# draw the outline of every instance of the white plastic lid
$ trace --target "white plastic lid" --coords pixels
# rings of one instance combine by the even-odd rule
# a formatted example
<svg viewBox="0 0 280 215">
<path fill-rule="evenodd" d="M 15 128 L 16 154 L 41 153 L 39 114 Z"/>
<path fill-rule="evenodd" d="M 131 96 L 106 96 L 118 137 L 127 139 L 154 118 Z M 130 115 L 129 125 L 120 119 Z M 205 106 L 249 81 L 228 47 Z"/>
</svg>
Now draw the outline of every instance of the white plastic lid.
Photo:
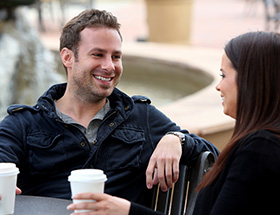
<svg viewBox="0 0 280 215">
<path fill-rule="evenodd" d="M 7 176 L 14 175 L 19 173 L 19 170 L 14 163 L 0 163 L 0 176 Z"/>
<path fill-rule="evenodd" d="M 97 183 L 101 182 L 105 182 L 107 179 L 107 178 L 103 171 L 98 169 L 77 169 L 79 170 L 75 170 L 71 171 L 71 175 L 68 177 L 68 181 L 73 181 Z"/>
</svg>

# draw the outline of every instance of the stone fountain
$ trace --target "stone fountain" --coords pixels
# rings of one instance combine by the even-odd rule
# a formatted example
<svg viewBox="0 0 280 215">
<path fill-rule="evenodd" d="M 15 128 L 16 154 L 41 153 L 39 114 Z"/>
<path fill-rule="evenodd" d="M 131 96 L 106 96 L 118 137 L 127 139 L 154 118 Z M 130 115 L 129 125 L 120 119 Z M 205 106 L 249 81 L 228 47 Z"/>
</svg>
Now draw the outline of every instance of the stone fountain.
<svg viewBox="0 0 280 215">
<path fill-rule="evenodd" d="M 61 75 L 56 72 L 57 64 L 53 53 L 44 47 L 39 38 L 37 31 L 31 28 L 29 24 L 22 14 L 21 5 L 28 5 L 34 3 L 36 0 L 6 0 L 0 2 L 0 85 L 1 89 L 0 98 L 0 118 L 6 115 L 6 110 L 9 105 L 17 103 L 32 105 L 36 102 L 37 98 L 51 85 L 55 83 L 61 82 L 65 79 Z"/>
</svg>

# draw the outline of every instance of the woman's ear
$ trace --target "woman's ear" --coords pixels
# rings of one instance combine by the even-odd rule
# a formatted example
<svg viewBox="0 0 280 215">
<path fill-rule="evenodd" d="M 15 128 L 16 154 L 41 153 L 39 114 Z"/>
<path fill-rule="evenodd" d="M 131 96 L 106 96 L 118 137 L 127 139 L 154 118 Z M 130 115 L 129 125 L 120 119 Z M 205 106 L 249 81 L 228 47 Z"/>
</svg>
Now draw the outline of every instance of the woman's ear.
<svg viewBox="0 0 280 215">
<path fill-rule="evenodd" d="M 63 48 L 61 52 L 60 53 L 61 59 L 63 64 L 66 68 L 70 68 L 72 67 L 72 63 L 74 60 L 74 53 L 70 50 L 67 48 Z"/>
</svg>

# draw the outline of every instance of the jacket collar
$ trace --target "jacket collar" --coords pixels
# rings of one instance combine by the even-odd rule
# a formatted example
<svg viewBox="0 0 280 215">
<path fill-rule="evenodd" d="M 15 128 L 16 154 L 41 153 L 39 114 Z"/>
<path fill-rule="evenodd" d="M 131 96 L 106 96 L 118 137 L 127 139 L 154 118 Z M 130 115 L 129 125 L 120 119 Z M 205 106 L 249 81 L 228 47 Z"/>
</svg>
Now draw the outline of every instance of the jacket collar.
<svg viewBox="0 0 280 215">
<path fill-rule="evenodd" d="M 116 87 L 108 98 L 112 109 L 119 112 L 124 118 L 126 118 L 134 107 L 134 103 L 131 97 L 130 97 L 118 89 Z M 47 90 L 38 100 L 38 105 L 42 108 L 49 112 L 55 112 L 54 100 L 58 100 L 59 99 L 64 95 L 66 89 L 67 83 L 62 83 L 64 84 L 58 84 L 54 85 Z"/>
</svg>

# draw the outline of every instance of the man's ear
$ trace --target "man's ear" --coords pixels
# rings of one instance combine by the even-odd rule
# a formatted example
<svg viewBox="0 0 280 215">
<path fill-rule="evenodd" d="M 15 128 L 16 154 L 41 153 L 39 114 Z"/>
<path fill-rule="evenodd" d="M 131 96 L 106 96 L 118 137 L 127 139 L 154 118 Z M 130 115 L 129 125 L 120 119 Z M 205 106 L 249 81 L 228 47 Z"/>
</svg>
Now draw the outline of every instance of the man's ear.
<svg viewBox="0 0 280 215">
<path fill-rule="evenodd" d="M 61 59 L 63 64 L 66 68 L 70 68 L 72 67 L 72 63 L 74 60 L 74 54 L 71 50 L 67 48 L 63 48 L 61 52 L 60 53 Z"/>
</svg>

